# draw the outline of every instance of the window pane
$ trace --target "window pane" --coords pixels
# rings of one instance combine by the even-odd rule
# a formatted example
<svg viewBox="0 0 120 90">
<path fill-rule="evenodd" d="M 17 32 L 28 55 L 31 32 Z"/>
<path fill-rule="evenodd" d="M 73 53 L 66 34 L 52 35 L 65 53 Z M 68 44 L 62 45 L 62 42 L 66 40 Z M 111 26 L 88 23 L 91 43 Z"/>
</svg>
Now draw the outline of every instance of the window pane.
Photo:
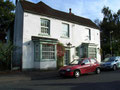
<svg viewBox="0 0 120 90">
<path fill-rule="evenodd" d="M 48 60 L 53 59 L 51 60 L 55 59 L 55 45 L 47 44 L 43 44 L 42 47 L 42 59 L 50 59 Z"/>
<path fill-rule="evenodd" d="M 35 61 L 39 61 L 40 60 L 39 57 L 39 44 L 37 42 L 35 45 Z"/>
<path fill-rule="evenodd" d="M 50 27 L 49 24 L 50 26 L 50 21 L 46 19 L 41 19 L 41 33 L 45 34 L 49 34 Z"/>
<path fill-rule="evenodd" d="M 96 58 L 96 48 L 89 48 L 89 57 Z"/>
<path fill-rule="evenodd" d="M 62 24 L 62 36 L 67 37 L 69 37 L 69 25 L 67 24 Z"/>
</svg>

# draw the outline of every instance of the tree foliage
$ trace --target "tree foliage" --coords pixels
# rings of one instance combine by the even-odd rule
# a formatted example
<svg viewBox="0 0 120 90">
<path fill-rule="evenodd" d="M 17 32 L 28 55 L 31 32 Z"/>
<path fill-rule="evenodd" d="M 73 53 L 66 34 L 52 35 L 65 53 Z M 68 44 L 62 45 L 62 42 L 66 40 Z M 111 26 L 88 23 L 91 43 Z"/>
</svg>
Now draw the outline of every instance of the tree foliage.
<svg viewBox="0 0 120 90">
<path fill-rule="evenodd" d="M 109 8 L 110 7 L 104 7 L 102 10 L 103 16 L 104 16 L 102 21 L 99 23 L 99 27 L 101 28 L 101 43 L 102 51 L 106 54 L 110 54 L 110 53 L 112 49 L 112 53 L 115 55 L 120 55 L 120 42 L 119 44 L 120 40 L 120 10 L 117 11 L 117 13 L 112 12 Z"/>
<path fill-rule="evenodd" d="M 3 32 L 7 30 L 10 24 L 14 19 L 15 14 L 14 13 L 15 5 L 9 0 L 0 0 L 0 32 Z"/>
</svg>

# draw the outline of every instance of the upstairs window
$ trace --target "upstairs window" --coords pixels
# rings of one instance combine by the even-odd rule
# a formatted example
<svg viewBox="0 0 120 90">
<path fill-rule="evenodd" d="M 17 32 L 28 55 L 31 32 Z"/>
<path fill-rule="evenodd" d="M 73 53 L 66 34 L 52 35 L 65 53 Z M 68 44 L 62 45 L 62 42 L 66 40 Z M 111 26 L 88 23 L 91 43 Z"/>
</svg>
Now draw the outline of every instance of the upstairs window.
<svg viewBox="0 0 120 90">
<path fill-rule="evenodd" d="M 91 40 L 91 30 L 89 28 L 89 40 Z"/>
<path fill-rule="evenodd" d="M 69 37 L 69 24 L 62 23 L 62 37 Z"/>
<path fill-rule="evenodd" d="M 50 20 L 45 19 L 41 19 L 41 34 L 48 35 L 50 34 Z"/>
</svg>

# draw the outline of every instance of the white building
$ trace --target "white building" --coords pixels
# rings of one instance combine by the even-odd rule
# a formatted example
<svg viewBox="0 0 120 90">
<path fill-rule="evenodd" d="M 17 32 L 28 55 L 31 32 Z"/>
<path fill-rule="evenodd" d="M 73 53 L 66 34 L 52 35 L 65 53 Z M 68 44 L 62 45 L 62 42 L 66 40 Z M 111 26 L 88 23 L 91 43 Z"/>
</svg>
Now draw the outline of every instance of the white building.
<svg viewBox="0 0 120 90">
<path fill-rule="evenodd" d="M 56 68 L 57 57 L 57 53 L 56 44 L 59 42 L 63 43 L 65 47 L 66 51 L 64 61 L 64 65 L 66 65 L 73 60 L 75 56 L 84 57 L 92 57 L 96 58 L 99 62 L 101 61 L 100 50 L 100 31 L 98 27 L 90 20 L 89 19 L 77 16 L 71 13 L 71 8 L 69 13 L 67 13 L 53 9 L 42 2 L 37 3 L 33 3 L 26 1 L 21 1 L 17 3 L 15 19 L 14 34 L 14 45 L 17 46 L 16 50 L 14 51 L 13 66 L 21 66 L 22 69 L 43 69 Z M 68 45 L 71 44 L 71 46 Z"/>
</svg>

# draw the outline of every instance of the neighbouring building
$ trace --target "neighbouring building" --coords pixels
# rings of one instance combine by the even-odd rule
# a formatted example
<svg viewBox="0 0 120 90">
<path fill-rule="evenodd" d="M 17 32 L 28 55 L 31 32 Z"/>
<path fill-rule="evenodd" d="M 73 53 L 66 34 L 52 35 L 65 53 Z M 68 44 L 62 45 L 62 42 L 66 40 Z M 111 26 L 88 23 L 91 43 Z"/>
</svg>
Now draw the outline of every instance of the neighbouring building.
<svg viewBox="0 0 120 90">
<path fill-rule="evenodd" d="M 99 62 L 101 61 L 100 48 L 100 31 L 98 27 L 89 19 L 74 15 L 71 11 L 71 8 L 68 13 L 56 10 L 50 7 L 44 3 L 40 1 L 39 3 L 34 3 L 23 0 L 24 1 L 20 1 L 17 3 L 15 19 L 14 32 L 14 45 L 16 46 L 16 50 L 14 52 L 13 62 L 13 66 L 19 66 L 23 69 L 43 69 L 56 68 L 57 66 L 56 61 L 57 63 L 57 51 L 56 46 L 58 42 L 63 43 L 66 51 L 64 57 L 64 65 L 66 65 L 70 62 L 77 56 L 80 58 L 85 57 L 92 57 L 96 58 Z"/>
</svg>

